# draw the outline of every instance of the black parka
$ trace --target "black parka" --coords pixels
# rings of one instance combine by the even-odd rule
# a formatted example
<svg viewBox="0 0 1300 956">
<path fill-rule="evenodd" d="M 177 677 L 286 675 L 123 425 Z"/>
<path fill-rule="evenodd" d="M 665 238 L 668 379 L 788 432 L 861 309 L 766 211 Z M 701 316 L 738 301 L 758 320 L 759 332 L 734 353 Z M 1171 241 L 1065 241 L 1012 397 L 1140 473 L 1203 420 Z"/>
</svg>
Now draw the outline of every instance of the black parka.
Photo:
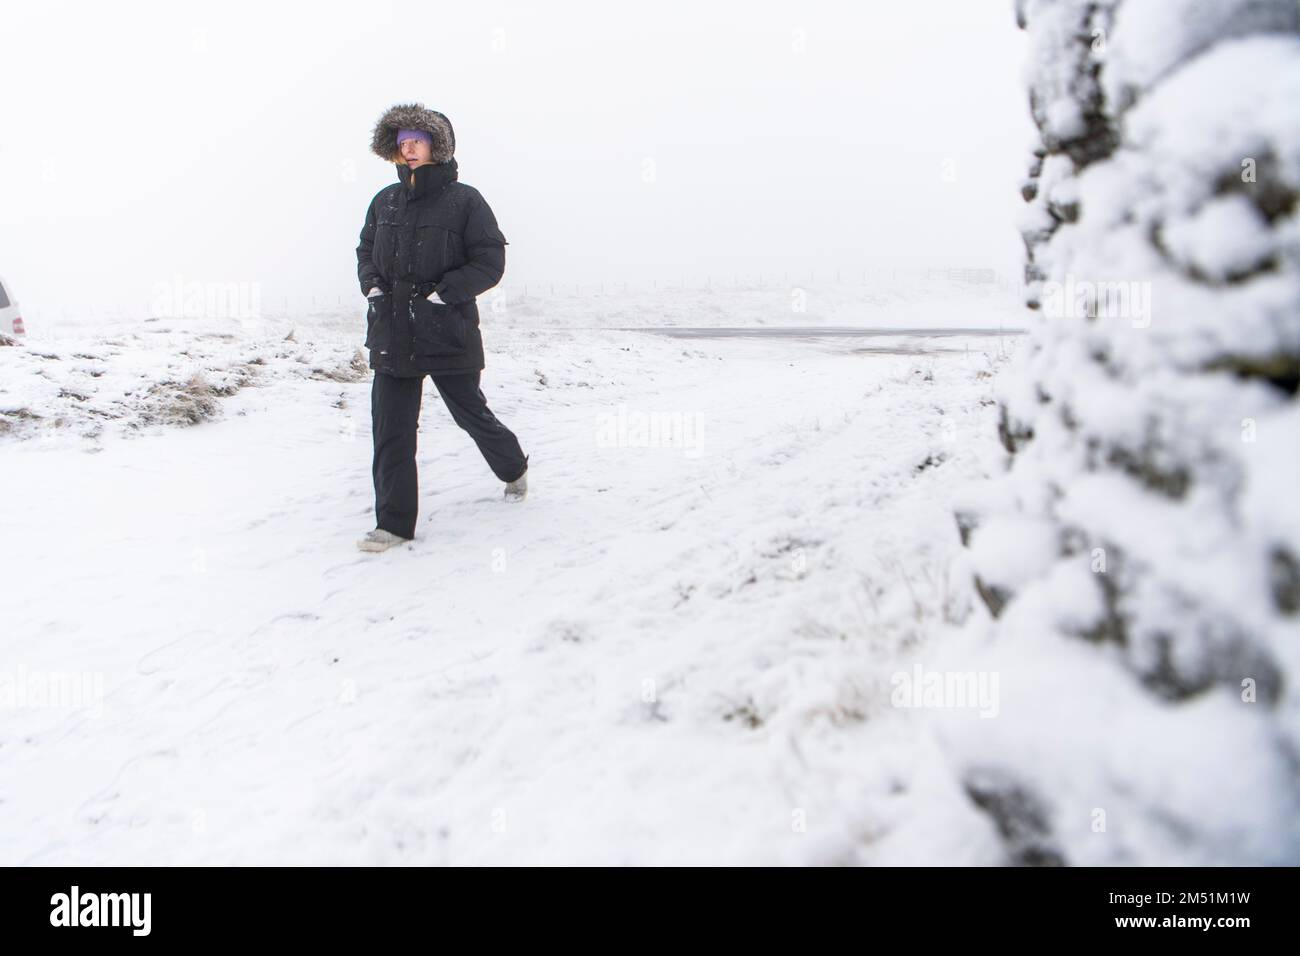
<svg viewBox="0 0 1300 956">
<path fill-rule="evenodd" d="M 384 294 L 368 300 L 366 340 L 372 369 L 403 377 L 482 370 L 485 366 L 476 297 L 496 285 L 504 274 L 506 240 L 489 205 L 474 187 L 459 182 L 456 158 L 410 170 L 404 163 L 397 163 L 398 182 L 378 192 L 370 204 L 357 248 L 358 276 L 363 296 L 376 286 Z M 434 290 L 446 305 L 435 304 L 426 298 Z"/>
</svg>

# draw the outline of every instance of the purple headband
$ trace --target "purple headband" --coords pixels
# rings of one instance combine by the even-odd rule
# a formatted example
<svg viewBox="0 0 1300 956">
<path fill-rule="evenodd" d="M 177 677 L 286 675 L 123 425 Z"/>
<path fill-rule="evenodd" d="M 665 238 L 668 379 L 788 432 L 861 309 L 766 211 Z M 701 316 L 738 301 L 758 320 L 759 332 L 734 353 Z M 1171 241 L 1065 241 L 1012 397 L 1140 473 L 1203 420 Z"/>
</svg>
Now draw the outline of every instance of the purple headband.
<svg viewBox="0 0 1300 956">
<path fill-rule="evenodd" d="M 419 139 L 425 141 L 432 149 L 433 143 L 433 139 L 431 134 L 425 131 L 408 129 L 401 129 L 397 132 L 396 141 L 399 146 L 404 140 L 411 139 Z"/>
</svg>

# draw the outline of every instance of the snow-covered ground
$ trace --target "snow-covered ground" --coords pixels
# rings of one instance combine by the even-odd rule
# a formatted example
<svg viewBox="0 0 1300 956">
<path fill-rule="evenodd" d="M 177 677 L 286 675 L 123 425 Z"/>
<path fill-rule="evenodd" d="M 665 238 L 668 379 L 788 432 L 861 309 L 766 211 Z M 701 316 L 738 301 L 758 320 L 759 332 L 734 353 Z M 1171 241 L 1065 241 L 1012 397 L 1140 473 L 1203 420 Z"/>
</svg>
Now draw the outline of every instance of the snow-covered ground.
<svg viewBox="0 0 1300 956">
<path fill-rule="evenodd" d="M 415 542 L 377 556 L 356 551 L 354 540 L 373 526 L 367 370 L 356 361 L 362 311 L 254 323 L 156 320 L 67 328 L 0 350 L 0 519 L 5 605 L 0 657 L 0 864 L 387 863 L 995 863 L 1002 858 L 997 832 L 949 773 L 929 711 L 896 706 L 896 675 L 923 663 L 969 604 L 951 505 L 966 480 L 988 474 L 998 463 L 991 381 L 1017 339 L 992 335 L 676 337 L 614 326 L 1015 327 L 1025 323 L 1011 296 L 932 295 L 901 300 L 843 288 L 791 310 L 789 289 L 754 295 L 686 291 L 635 300 L 519 297 L 483 307 L 489 403 L 531 456 L 529 499 L 514 505 L 426 382 L 420 437 L 421 516 Z"/>
</svg>

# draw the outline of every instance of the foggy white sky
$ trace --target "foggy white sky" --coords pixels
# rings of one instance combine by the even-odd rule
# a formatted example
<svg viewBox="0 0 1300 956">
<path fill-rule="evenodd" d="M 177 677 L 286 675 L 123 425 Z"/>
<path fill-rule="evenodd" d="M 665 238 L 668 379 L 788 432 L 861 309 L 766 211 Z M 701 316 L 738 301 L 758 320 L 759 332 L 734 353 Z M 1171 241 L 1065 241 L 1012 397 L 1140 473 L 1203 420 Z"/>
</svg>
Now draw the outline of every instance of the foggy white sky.
<svg viewBox="0 0 1300 956">
<path fill-rule="evenodd" d="M 39 3 L 27 0 L 5 7 L 5 54 L 0 63 L 0 271 L 30 309 L 148 301 L 156 284 L 183 281 L 260 283 L 263 297 L 357 295 L 354 249 L 367 202 L 395 177 L 395 167 L 367 153 L 371 127 L 389 104 L 417 100 L 448 115 L 456 128 L 460 178 L 483 191 L 509 240 L 506 283 L 640 280 L 875 267 L 986 266 L 1017 274 L 1022 250 L 1011 223 L 1031 130 L 1019 76 L 1023 46 L 1008 0 L 919 0 L 863 3 L 705 2 L 640 4 L 524 3 Z M 943 181 L 944 160 L 952 160 L 956 181 Z"/>
</svg>

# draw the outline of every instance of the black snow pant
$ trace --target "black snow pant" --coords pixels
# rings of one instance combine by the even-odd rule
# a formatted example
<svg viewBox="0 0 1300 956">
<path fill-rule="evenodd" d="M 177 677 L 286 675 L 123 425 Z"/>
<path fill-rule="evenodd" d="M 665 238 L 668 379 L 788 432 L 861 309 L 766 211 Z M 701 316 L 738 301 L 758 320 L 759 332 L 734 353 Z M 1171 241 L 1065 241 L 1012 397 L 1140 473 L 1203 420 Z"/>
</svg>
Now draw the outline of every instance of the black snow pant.
<svg viewBox="0 0 1300 956">
<path fill-rule="evenodd" d="M 416 461 L 417 433 L 424 377 L 398 377 L 375 371 L 372 386 L 373 476 L 376 500 L 376 526 L 408 539 L 415 537 L 418 506 L 418 485 Z M 516 480 L 526 471 L 528 462 L 515 435 L 491 413 L 480 385 L 480 370 L 462 373 L 429 374 L 456 424 L 470 434 L 496 477 L 505 482 Z"/>
</svg>

